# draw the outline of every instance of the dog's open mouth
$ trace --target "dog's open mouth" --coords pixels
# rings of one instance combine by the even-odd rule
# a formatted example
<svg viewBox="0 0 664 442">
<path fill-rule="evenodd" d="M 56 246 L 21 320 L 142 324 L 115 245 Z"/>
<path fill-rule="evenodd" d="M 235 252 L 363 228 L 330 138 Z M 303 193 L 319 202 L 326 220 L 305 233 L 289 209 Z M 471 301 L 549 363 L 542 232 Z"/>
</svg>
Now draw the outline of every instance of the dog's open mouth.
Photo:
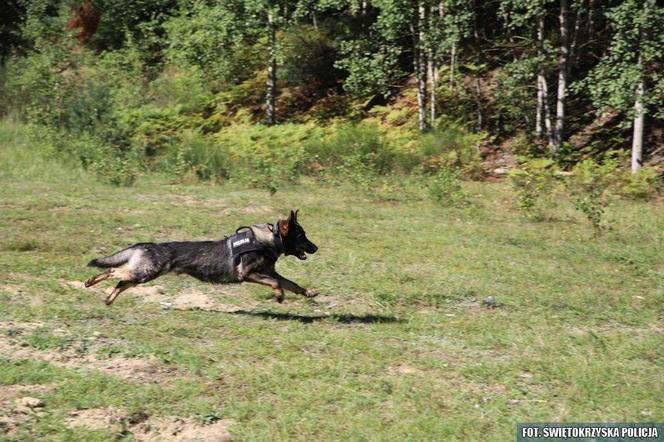
<svg viewBox="0 0 664 442">
<path fill-rule="evenodd" d="M 301 260 L 306 260 L 307 258 L 306 253 L 302 251 L 297 251 L 296 256 Z"/>
</svg>

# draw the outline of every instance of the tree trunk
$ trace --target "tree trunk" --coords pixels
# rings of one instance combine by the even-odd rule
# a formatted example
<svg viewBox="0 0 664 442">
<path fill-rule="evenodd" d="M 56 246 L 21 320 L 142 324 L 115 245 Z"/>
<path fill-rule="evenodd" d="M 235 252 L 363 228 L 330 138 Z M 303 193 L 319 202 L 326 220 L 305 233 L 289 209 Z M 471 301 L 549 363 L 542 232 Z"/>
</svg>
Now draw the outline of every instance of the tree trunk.
<svg viewBox="0 0 664 442">
<path fill-rule="evenodd" d="M 274 22 L 273 11 L 268 8 L 267 17 L 268 21 L 267 25 L 268 37 L 268 55 L 267 78 L 266 87 L 267 85 L 266 98 L 266 116 L 265 120 L 267 125 L 274 125 L 276 121 L 275 103 L 276 91 L 276 27 Z"/>
<path fill-rule="evenodd" d="M 577 49 L 577 45 L 580 27 L 582 11 L 584 6 L 585 0 L 581 0 L 577 10 L 577 12 L 574 24 L 574 29 L 572 41 L 570 47 L 569 53 L 570 63 L 570 67 L 572 64 L 576 65 L 578 61 Z"/>
<path fill-rule="evenodd" d="M 475 81 L 475 88 L 476 90 L 475 97 L 477 109 L 477 120 L 476 131 L 481 131 L 483 124 L 483 119 L 482 96 L 480 74 L 480 68 L 482 57 L 480 50 L 480 43 L 477 23 L 476 4 L 476 0 L 472 0 L 472 9 L 473 13 L 472 17 L 473 23 L 473 34 L 475 41 L 475 47 L 477 63 L 477 67 L 474 71 Z"/>
<path fill-rule="evenodd" d="M 564 136 L 566 89 L 568 65 L 568 25 L 567 21 L 568 5 L 568 0 L 560 0 L 560 13 L 559 17 L 560 23 L 560 37 L 558 83 L 556 111 L 556 122 L 551 150 L 553 154 L 557 154 L 562 144 Z"/>
<path fill-rule="evenodd" d="M 429 77 L 430 97 L 430 123 L 434 124 L 436 117 L 436 113 L 437 99 L 436 92 L 438 76 L 438 67 L 435 58 L 435 54 L 431 53 L 430 56 L 428 73 Z"/>
<path fill-rule="evenodd" d="M 553 145 L 553 129 L 550 110 L 549 106 L 548 91 L 548 84 L 545 76 L 543 74 L 541 78 L 542 82 L 543 100 L 544 116 L 544 120 L 547 137 L 549 145 Z"/>
<path fill-rule="evenodd" d="M 439 61 L 438 63 L 439 51 L 439 47 L 435 46 L 430 50 L 429 57 L 429 64 L 430 68 L 428 72 L 430 83 L 430 125 L 434 125 L 437 114 L 437 88 L 440 78 Z M 434 26 L 439 25 L 439 21 L 434 20 L 433 16 L 437 14 L 439 20 L 443 18 L 444 12 L 443 2 L 440 1 L 437 7 L 431 6 L 430 15 L 431 25 Z"/>
<path fill-rule="evenodd" d="M 318 32 L 318 26 L 317 19 L 315 11 L 313 11 L 311 12 L 312 24 L 313 26 L 315 31 Z"/>
<path fill-rule="evenodd" d="M 427 120 L 427 72 L 426 51 L 422 48 L 423 42 L 424 25 L 426 18 L 426 10 L 423 5 L 418 5 L 418 14 L 414 24 L 411 24 L 411 30 L 413 42 L 414 67 L 417 83 L 418 119 L 418 127 L 421 132 L 425 132 L 429 127 Z"/>
<path fill-rule="evenodd" d="M 482 129 L 483 123 L 483 116 L 482 99 L 481 82 L 479 72 L 475 70 L 475 98 L 477 109 L 477 117 L 476 130 L 479 131 Z"/>
<path fill-rule="evenodd" d="M 595 29 L 594 30 L 595 25 L 594 16 L 594 6 L 595 0 L 588 0 L 588 35 L 587 33 L 588 39 L 592 39 L 594 35 Z"/>
<path fill-rule="evenodd" d="M 536 142 L 542 146 L 545 133 L 550 146 L 552 143 L 551 122 L 548 101 L 548 87 L 545 75 L 543 63 L 538 67 L 537 82 L 537 97 L 536 120 Z M 538 55 L 543 56 L 544 40 L 544 17 L 543 13 L 538 19 L 538 29 L 537 33 L 538 45 Z"/>
<path fill-rule="evenodd" d="M 451 51 L 450 62 L 450 73 L 449 80 L 450 86 L 449 84 L 450 89 L 454 89 L 454 79 L 455 69 L 456 47 L 456 43 L 455 41 L 452 45 Z"/>
<path fill-rule="evenodd" d="M 542 142 L 543 128 L 543 114 L 544 98 L 542 84 L 541 86 L 543 73 L 541 67 L 538 71 L 537 80 L 537 97 L 535 129 L 535 137 L 537 144 L 541 146 Z"/>
<path fill-rule="evenodd" d="M 632 154 L 631 157 L 631 169 L 633 173 L 637 172 L 642 166 L 643 139 L 644 127 L 645 111 L 643 102 L 644 86 L 644 81 L 642 77 L 638 84 L 635 97 L 634 112 L 635 112 L 633 126 Z M 642 63 L 642 55 L 640 52 L 638 63 L 640 66 Z"/>
</svg>

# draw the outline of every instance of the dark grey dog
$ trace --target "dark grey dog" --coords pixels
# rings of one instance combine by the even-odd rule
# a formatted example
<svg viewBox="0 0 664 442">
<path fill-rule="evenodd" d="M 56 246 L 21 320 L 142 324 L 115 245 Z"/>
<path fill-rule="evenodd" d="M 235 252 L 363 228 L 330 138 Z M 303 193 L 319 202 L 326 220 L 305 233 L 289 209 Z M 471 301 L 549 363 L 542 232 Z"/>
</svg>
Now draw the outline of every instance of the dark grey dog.
<svg viewBox="0 0 664 442">
<path fill-rule="evenodd" d="M 147 282 L 169 272 L 186 273 L 200 280 L 213 283 L 238 283 L 246 281 L 271 286 L 275 291 L 277 302 L 284 301 L 284 289 L 312 298 L 318 294 L 315 290 L 305 289 L 278 274 L 275 269 L 275 263 L 281 254 L 293 255 L 303 260 L 317 251 L 317 246 L 307 239 L 305 232 L 297 221 L 297 212 L 292 211 L 287 219 L 278 221 L 274 224 L 258 224 L 237 229 L 236 234 L 218 241 L 177 242 L 159 243 L 141 243 L 133 245 L 110 256 L 93 260 L 87 265 L 106 269 L 105 271 L 87 280 L 85 286 L 90 287 L 108 278 L 115 277 L 121 280 L 104 302 L 110 306 L 120 293 L 139 284 Z"/>
</svg>

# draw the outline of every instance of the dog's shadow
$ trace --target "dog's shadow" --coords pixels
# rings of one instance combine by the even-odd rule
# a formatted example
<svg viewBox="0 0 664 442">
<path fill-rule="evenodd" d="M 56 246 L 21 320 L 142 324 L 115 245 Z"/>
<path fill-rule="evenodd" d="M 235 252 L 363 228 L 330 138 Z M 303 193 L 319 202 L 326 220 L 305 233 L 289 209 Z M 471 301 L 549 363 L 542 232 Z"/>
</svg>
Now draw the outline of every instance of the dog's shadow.
<svg viewBox="0 0 664 442">
<path fill-rule="evenodd" d="M 243 315 L 259 317 L 266 319 L 296 321 L 307 324 L 323 320 L 331 320 L 346 324 L 354 324 L 399 323 L 405 322 L 404 320 L 393 316 L 389 316 L 369 314 L 363 315 L 343 314 L 315 315 L 297 314 L 267 311 L 265 310 L 258 311 L 236 310 L 227 313 L 237 315 Z"/>
</svg>

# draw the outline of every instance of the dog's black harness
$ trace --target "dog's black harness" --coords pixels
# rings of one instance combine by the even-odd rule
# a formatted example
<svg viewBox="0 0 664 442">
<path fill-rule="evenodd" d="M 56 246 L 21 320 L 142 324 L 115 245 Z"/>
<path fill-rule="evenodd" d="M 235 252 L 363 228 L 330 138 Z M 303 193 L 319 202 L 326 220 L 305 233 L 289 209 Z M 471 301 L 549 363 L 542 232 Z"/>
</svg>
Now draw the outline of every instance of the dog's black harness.
<svg viewBox="0 0 664 442">
<path fill-rule="evenodd" d="M 271 256 L 276 254 L 275 258 L 284 251 L 283 241 L 279 232 L 278 223 L 270 226 L 273 232 L 274 246 L 273 248 L 268 245 L 257 241 L 253 230 L 247 226 L 242 226 L 237 229 L 235 234 L 229 237 L 233 259 L 238 263 L 241 256 L 246 253 L 259 251 L 268 252 Z"/>
</svg>

